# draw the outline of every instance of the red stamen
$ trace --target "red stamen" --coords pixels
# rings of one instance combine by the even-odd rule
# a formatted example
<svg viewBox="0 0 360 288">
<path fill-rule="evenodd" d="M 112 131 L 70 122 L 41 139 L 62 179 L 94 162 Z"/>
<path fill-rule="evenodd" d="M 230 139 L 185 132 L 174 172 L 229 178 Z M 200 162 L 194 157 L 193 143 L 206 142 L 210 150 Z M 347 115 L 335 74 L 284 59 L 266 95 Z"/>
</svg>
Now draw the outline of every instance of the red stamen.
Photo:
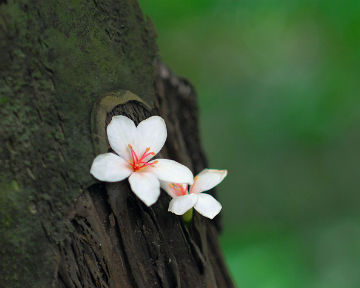
<svg viewBox="0 0 360 288">
<path fill-rule="evenodd" d="M 131 148 L 133 152 L 131 152 L 135 155 L 136 161 L 137 163 L 139 161 L 137 156 L 135 152 L 132 147 Z"/>
<path fill-rule="evenodd" d="M 187 185 L 185 185 L 185 187 L 181 184 L 173 183 L 168 185 L 170 186 L 170 187 L 174 192 L 177 196 L 183 196 L 188 194 L 187 189 Z"/>
<path fill-rule="evenodd" d="M 142 161 L 144 159 L 148 156 L 151 155 L 155 155 L 155 154 L 154 152 L 150 152 L 149 153 L 150 149 L 148 146 L 145 151 L 141 157 L 138 161 Z"/>
<path fill-rule="evenodd" d="M 150 155 L 153 155 L 154 157 L 155 153 L 153 152 L 149 152 L 151 153 L 146 153 L 145 155 L 145 152 L 140 160 L 144 159 L 145 158 Z"/>
<path fill-rule="evenodd" d="M 149 153 L 150 149 L 148 146 L 143 154 L 140 159 L 138 157 L 132 146 L 132 145 L 129 144 L 128 146 L 131 152 L 132 157 L 132 161 L 128 161 L 130 165 L 134 171 L 137 171 L 148 166 L 154 167 L 152 166 L 157 163 L 159 162 L 157 161 L 150 163 L 142 161 L 148 156 L 151 155 L 155 155 L 155 153 L 154 152 L 150 152 Z"/>
</svg>

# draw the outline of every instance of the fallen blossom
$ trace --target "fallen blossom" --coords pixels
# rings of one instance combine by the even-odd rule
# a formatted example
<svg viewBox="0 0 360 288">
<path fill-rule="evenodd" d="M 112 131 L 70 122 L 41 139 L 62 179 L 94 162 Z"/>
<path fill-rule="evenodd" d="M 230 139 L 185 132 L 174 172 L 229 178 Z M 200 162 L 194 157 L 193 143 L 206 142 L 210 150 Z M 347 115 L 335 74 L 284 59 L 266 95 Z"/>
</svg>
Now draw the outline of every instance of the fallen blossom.
<svg viewBox="0 0 360 288">
<path fill-rule="evenodd" d="M 193 208 L 202 215 L 208 218 L 212 219 L 222 210 L 222 205 L 212 196 L 203 192 L 210 190 L 221 182 L 227 176 L 227 170 L 205 169 L 194 178 L 194 182 L 188 191 L 188 184 L 169 183 L 161 181 L 161 187 L 173 198 L 170 202 L 168 210 L 173 213 L 179 215 L 183 215 L 192 208 Z"/>
<path fill-rule="evenodd" d="M 139 123 L 137 127 L 132 120 L 124 116 L 114 116 L 107 127 L 107 134 L 109 143 L 112 149 L 116 153 L 107 153 L 98 155 L 93 161 L 90 173 L 96 178 L 101 181 L 110 182 L 118 182 L 128 178 L 132 190 L 148 207 L 156 202 L 160 194 L 160 180 L 169 182 L 193 184 L 193 174 L 187 167 L 175 161 L 166 159 L 162 159 L 150 160 L 162 149 L 167 137 L 167 132 L 164 120 L 158 116 L 153 116 Z"/>
</svg>

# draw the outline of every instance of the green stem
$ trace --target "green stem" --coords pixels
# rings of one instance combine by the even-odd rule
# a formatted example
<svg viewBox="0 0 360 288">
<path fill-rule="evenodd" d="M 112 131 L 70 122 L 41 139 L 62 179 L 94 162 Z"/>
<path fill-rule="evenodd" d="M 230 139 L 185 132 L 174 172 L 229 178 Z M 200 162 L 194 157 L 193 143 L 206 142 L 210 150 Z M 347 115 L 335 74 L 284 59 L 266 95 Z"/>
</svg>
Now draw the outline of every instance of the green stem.
<svg viewBox="0 0 360 288">
<path fill-rule="evenodd" d="M 191 209 L 187 211 L 187 212 L 182 215 L 182 218 L 185 224 L 188 224 L 186 225 L 190 224 L 191 221 L 193 216 L 193 208 L 191 208 Z"/>
</svg>

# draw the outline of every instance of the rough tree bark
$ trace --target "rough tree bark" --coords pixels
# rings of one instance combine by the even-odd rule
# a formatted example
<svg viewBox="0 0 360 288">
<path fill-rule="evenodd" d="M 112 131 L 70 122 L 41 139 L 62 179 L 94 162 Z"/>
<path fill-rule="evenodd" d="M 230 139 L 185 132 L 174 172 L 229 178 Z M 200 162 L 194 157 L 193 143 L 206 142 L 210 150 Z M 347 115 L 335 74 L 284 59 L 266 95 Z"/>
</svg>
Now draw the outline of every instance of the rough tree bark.
<svg viewBox="0 0 360 288">
<path fill-rule="evenodd" d="M 90 176 L 89 169 L 93 159 L 102 147 L 94 136 L 96 129 L 104 129 L 113 115 L 124 114 L 138 122 L 150 115 L 160 115 L 166 120 L 168 131 L 167 143 L 160 154 L 188 165 L 195 174 L 207 166 L 199 140 L 196 97 L 193 87 L 187 81 L 176 76 L 158 60 L 154 30 L 149 19 L 145 20 L 136 0 L 92 0 L 58 1 L 0 0 L 0 244 L 0 287 L 233 287 L 218 244 L 218 225 L 196 214 L 189 227 L 184 226 L 180 217 L 167 212 L 169 197 L 163 192 L 158 202 L 148 209 L 130 191 L 127 181 L 114 184 L 99 183 Z M 95 116 L 102 96 L 125 93 L 126 89 L 138 95 L 142 100 L 131 99 L 127 103 L 110 102 L 102 123 Z"/>
</svg>

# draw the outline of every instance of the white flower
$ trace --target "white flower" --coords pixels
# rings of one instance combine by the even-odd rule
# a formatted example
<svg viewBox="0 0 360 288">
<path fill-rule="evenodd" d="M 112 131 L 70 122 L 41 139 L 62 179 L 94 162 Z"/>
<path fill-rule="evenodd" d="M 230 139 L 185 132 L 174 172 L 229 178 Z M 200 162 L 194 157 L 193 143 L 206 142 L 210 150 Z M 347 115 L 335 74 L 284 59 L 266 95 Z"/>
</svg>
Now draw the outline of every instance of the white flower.
<svg viewBox="0 0 360 288">
<path fill-rule="evenodd" d="M 172 160 L 164 159 L 149 160 L 160 151 L 164 144 L 167 136 L 166 126 L 164 120 L 158 116 L 153 116 L 143 121 L 136 127 L 134 122 L 130 119 L 124 116 L 114 116 L 107 127 L 107 134 L 110 146 L 118 154 L 111 153 L 107 153 L 99 155 L 94 159 L 90 172 L 93 176 L 99 180 L 109 182 L 117 182 L 125 179 L 129 176 L 129 182 L 132 190 L 148 207 L 156 202 L 160 194 L 160 184 L 159 180 L 172 182 L 193 184 L 193 174 L 187 167 Z"/>
<path fill-rule="evenodd" d="M 178 215 L 182 215 L 190 209 L 194 207 L 200 214 L 208 218 L 212 219 L 222 210 L 222 205 L 212 196 L 208 194 L 202 193 L 211 189 L 220 183 L 227 175 L 227 170 L 205 169 L 195 177 L 193 183 L 188 192 L 188 185 L 186 184 L 168 183 L 161 181 L 161 187 L 173 198 L 169 205 L 168 211 Z"/>
</svg>

